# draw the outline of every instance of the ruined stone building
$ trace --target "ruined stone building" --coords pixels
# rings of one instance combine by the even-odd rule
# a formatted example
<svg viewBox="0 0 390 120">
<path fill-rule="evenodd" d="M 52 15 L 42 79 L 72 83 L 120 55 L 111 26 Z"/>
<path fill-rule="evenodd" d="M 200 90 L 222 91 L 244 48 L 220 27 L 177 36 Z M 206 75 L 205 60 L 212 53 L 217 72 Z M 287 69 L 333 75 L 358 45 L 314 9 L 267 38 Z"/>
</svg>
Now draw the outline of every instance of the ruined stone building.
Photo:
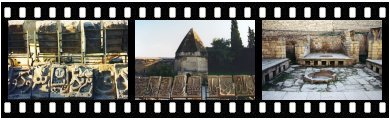
<svg viewBox="0 0 390 120">
<path fill-rule="evenodd" d="M 376 72 L 382 75 L 382 60 L 382 40 L 381 33 L 382 21 L 374 20 L 264 20 L 262 24 L 262 79 L 263 83 L 284 71 L 288 67 L 290 63 L 303 66 L 320 67 L 352 66 L 358 64 L 367 64 L 367 67 Z"/>
</svg>

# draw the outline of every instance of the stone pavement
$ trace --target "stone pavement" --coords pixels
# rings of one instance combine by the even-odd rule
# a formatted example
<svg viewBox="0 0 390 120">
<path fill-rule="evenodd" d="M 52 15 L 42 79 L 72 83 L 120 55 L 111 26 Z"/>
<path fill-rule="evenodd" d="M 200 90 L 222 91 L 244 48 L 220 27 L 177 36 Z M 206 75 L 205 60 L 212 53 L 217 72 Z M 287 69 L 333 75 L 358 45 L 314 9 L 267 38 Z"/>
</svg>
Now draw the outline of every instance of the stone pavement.
<svg viewBox="0 0 390 120">
<path fill-rule="evenodd" d="M 262 90 L 262 100 L 382 100 L 382 79 L 380 75 L 372 71 L 357 67 L 342 67 L 330 68 L 332 67 L 324 68 L 308 67 L 308 68 L 296 66 L 292 66 L 284 72 L 284 77 L 277 77 L 267 82 Z M 329 70 L 336 73 L 336 81 L 327 83 L 319 84 L 313 84 L 306 82 L 304 82 L 302 76 L 308 71 L 320 71 L 320 69 Z"/>
<path fill-rule="evenodd" d="M 263 91 L 273 91 L 296 92 L 349 92 L 372 91 L 382 91 L 382 79 L 379 74 L 375 73 L 371 71 L 360 68 L 321 68 L 325 70 L 329 70 L 336 73 L 336 81 L 330 82 L 326 84 L 313 84 L 303 81 L 302 75 L 306 72 L 311 71 L 316 72 L 321 70 L 318 68 L 311 68 L 313 67 L 303 68 L 291 67 L 285 71 L 284 71 L 287 77 L 283 78 L 277 77 L 267 82 L 265 85 L 268 88 L 264 88 Z"/>
<path fill-rule="evenodd" d="M 382 100 L 382 91 L 368 91 L 350 92 L 294 92 L 274 91 L 262 91 L 262 100 Z"/>
</svg>

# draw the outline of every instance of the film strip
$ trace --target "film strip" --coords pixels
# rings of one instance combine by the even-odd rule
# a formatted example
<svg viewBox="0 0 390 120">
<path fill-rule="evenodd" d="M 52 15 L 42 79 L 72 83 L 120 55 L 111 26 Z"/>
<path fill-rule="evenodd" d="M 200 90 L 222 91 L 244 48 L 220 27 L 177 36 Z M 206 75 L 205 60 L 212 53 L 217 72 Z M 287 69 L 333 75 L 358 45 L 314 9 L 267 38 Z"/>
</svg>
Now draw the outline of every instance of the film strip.
<svg viewBox="0 0 390 120">
<path fill-rule="evenodd" d="M 2 52 L 8 50 L 7 58 L 3 52 L 1 56 L 8 59 L 8 72 L 3 71 L 1 76 L 8 76 L 8 84 L 2 79 L 2 117 L 101 117 L 105 118 L 120 117 L 287 117 L 365 117 L 379 118 L 388 117 L 388 75 L 383 73 L 388 73 L 388 63 L 388 47 L 381 47 L 388 44 L 388 3 L 215 3 L 198 3 L 2 3 L 2 36 Z M 138 58 L 132 49 L 128 50 L 133 38 L 137 41 L 140 21 L 150 25 L 154 21 L 216 21 L 222 23 L 228 21 L 229 37 L 231 44 L 228 48 L 240 52 L 225 53 L 236 59 L 227 67 L 226 58 L 222 58 L 217 50 L 206 46 L 211 43 L 202 43 L 202 34 L 191 28 L 179 42 L 173 58 Z M 247 47 L 234 49 L 233 38 L 241 35 L 237 32 L 248 33 L 248 42 L 252 33 L 255 47 Z M 256 24 L 249 31 L 234 31 L 235 26 L 247 28 L 240 21 L 248 21 Z M 158 62 L 158 71 L 144 67 L 149 64 Z M 133 73 L 136 79 L 129 79 L 128 68 L 135 67 Z M 174 23 L 161 31 L 173 31 Z M 254 29 L 260 30 L 262 34 L 255 37 Z M 261 76 L 262 82 L 257 81 L 255 76 Z M 144 36 L 159 36 L 153 33 Z M 5 70 L 5 59 L 1 66 Z M 258 56 L 261 49 L 262 59 Z M 139 51 L 136 43 L 135 52 Z M 261 60 L 262 66 L 258 66 Z M 149 45 L 154 45 L 149 41 Z M 142 67 L 138 69 L 140 63 Z"/>
</svg>

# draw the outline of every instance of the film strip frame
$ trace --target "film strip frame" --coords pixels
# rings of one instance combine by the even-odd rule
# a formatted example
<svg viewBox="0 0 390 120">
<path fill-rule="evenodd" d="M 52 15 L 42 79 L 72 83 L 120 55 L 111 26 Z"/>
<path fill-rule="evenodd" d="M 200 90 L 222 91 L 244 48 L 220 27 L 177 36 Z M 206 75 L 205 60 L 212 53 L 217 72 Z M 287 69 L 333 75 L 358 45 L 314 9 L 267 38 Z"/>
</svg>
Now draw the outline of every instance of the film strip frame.
<svg viewBox="0 0 390 120">
<path fill-rule="evenodd" d="M 233 19 L 240 20 L 256 20 L 256 24 L 260 24 L 262 20 L 382 20 L 383 32 L 388 33 L 388 3 L 249 3 L 223 3 L 218 3 L 2 3 L 2 34 L 1 39 L 7 39 L 7 25 L 8 20 L 73 20 L 77 19 L 90 20 L 129 20 L 129 30 L 134 29 L 133 20 L 229 20 Z M 195 101 L 187 100 L 152 101 L 134 100 L 134 89 L 130 89 L 129 100 L 8 100 L 6 96 L 7 90 L 2 89 L 2 117 L 103 117 L 107 118 L 116 117 L 389 117 L 388 109 L 389 94 L 388 81 L 383 81 L 383 87 L 382 100 L 359 100 L 355 101 L 345 100 L 340 101 L 328 100 L 315 101 L 315 100 L 302 101 L 284 100 L 269 100 L 265 101 L 258 97 L 254 100 L 237 100 L 233 101 L 227 100 L 209 100 L 205 101 L 199 100 Z M 388 52 L 383 58 L 384 62 L 383 65 L 388 66 Z M 40 8 L 40 17 L 35 16 L 36 7 Z M 49 11 L 55 7 L 55 18 Z M 7 88 L 4 79 L 1 84 L 2 88 Z M 310 7 L 310 17 L 307 16 L 307 7 Z M 256 96 L 261 96 L 261 92 L 257 88 Z M 383 40 L 388 39 L 388 34 L 383 34 Z M 84 12 L 85 17 L 80 17 L 80 10 Z M 256 25 L 256 29 L 261 31 L 261 25 Z M 134 37 L 134 32 L 130 31 L 130 37 Z M 294 16 L 289 13 L 293 10 L 296 12 Z M 256 74 L 260 74 L 258 68 L 260 67 L 256 67 Z M 100 14 L 95 15 L 95 10 L 100 11 Z M 388 74 L 388 68 L 382 70 Z M 2 76 L 6 76 L 6 72 L 1 72 Z M 256 63 L 261 60 L 256 56 Z M 129 82 L 129 86 L 134 86 L 134 83 Z M 383 76 L 384 80 L 388 79 L 388 76 Z M 256 52 L 262 48 L 256 47 Z M 154 13 L 159 10 L 161 14 Z M 111 17 L 113 12 L 116 17 Z M 261 86 L 259 82 L 255 86 Z M 9 9 L 11 14 L 6 13 Z M 7 55 L 1 54 L 3 58 Z M 386 46 L 388 41 L 384 41 Z M 260 44 L 257 40 L 256 45 Z M 385 52 L 389 51 L 387 47 Z M 112 8 L 116 9 L 112 12 Z M 258 35 L 255 39 L 259 39 Z M 1 64 L 5 64 L 4 60 Z"/>
</svg>

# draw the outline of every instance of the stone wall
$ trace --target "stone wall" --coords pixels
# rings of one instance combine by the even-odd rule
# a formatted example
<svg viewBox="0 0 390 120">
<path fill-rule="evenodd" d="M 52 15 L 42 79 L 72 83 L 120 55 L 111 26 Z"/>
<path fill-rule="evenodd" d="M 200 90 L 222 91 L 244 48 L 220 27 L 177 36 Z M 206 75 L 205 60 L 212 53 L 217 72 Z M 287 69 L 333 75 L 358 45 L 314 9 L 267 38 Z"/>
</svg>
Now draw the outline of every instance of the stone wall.
<svg viewBox="0 0 390 120">
<path fill-rule="evenodd" d="M 371 28 L 380 27 L 382 26 L 382 21 L 380 20 L 263 20 L 262 23 L 262 29 L 267 30 L 284 30 L 305 31 L 333 31 L 338 30 L 342 31 L 347 30 L 366 31 L 367 31 Z"/>
<path fill-rule="evenodd" d="M 185 72 L 202 73 L 207 73 L 208 71 L 208 66 L 207 57 L 199 57 L 193 56 L 195 57 L 183 57 L 175 59 L 175 70 L 178 71 L 178 74 L 186 74 Z"/>
<path fill-rule="evenodd" d="M 286 42 L 284 38 L 284 37 L 267 36 L 262 38 L 262 58 L 286 58 Z"/>
<path fill-rule="evenodd" d="M 311 40 L 310 47 L 310 51 L 314 53 L 316 52 L 319 53 L 343 53 L 343 49 L 341 36 L 310 36 Z"/>
</svg>

